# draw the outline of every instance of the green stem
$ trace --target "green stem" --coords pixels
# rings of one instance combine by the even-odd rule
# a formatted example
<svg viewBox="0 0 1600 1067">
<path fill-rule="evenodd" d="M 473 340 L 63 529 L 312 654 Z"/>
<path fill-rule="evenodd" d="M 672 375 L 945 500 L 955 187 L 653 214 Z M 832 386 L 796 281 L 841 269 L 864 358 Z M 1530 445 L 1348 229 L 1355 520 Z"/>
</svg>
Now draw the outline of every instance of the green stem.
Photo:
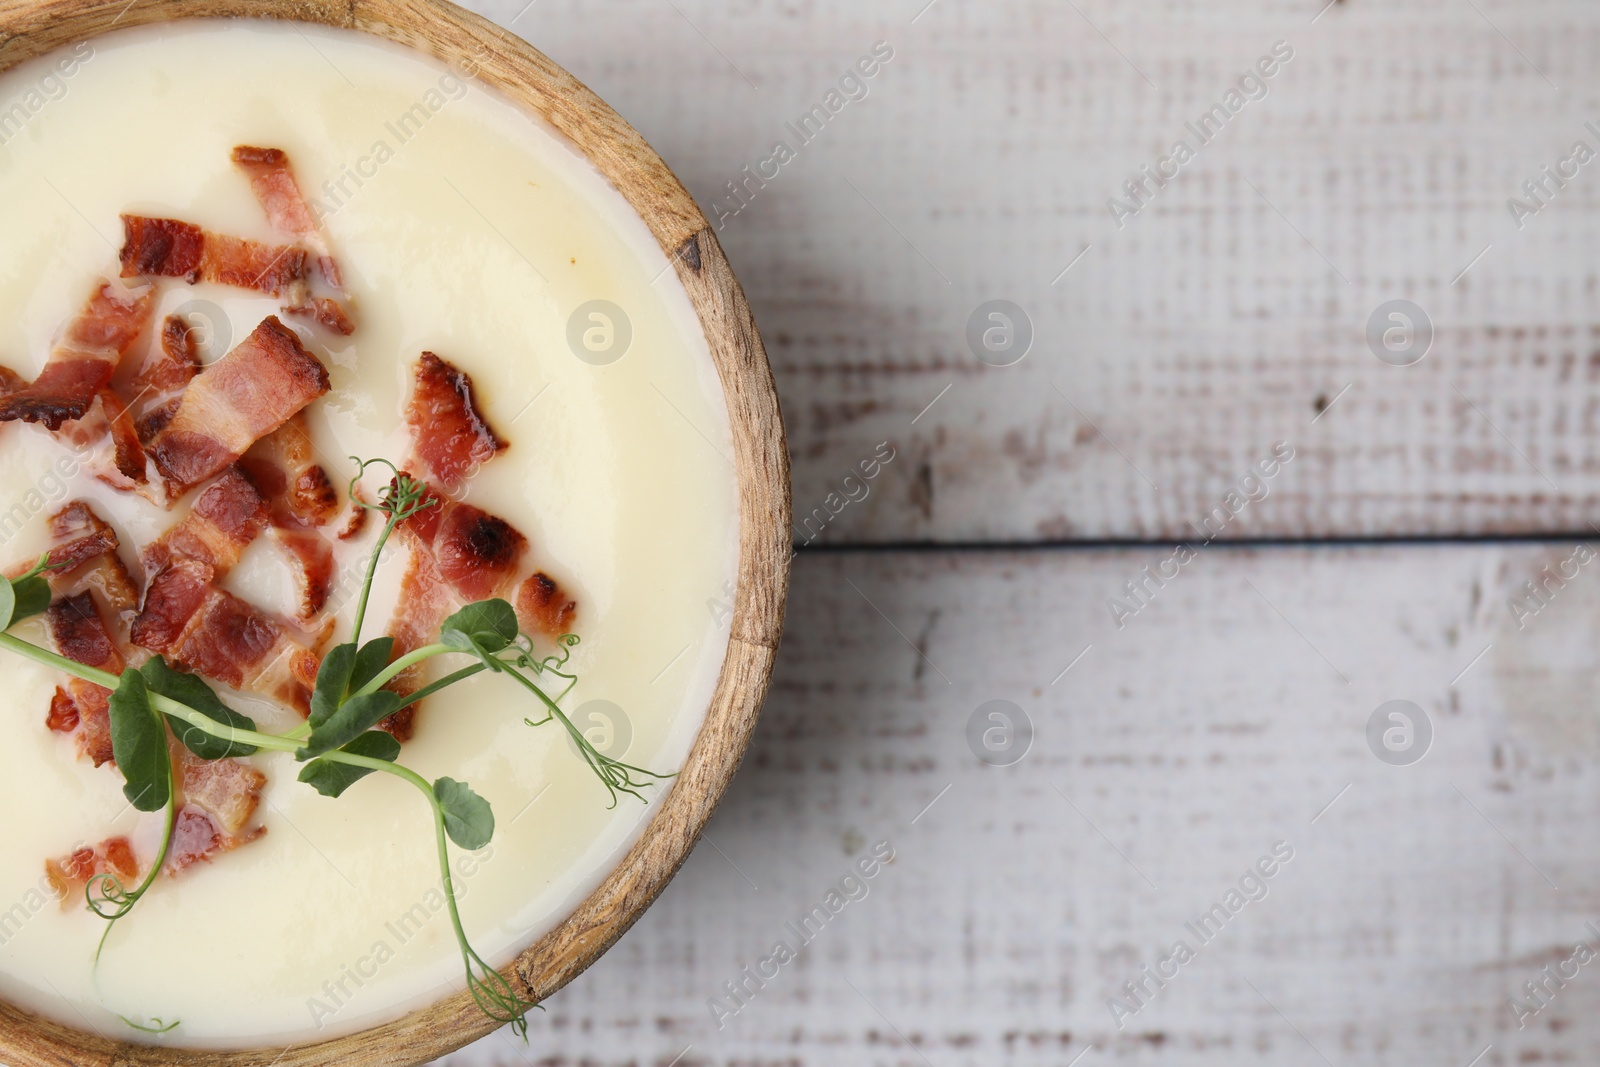
<svg viewBox="0 0 1600 1067">
<path fill-rule="evenodd" d="M 369 558 L 366 574 L 358 601 L 351 640 L 359 645 L 361 631 L 370 593 L 375 577 L 375 573 L 383 547 L 398 522 L 397 516 L 391 514 Z"/>
<path fill-rule="evenodd" d="M 486 665 L 480 662 L 454 672 L 439 679 L 423 687 L 401 701 L 395 710 L 398 711 L 423 699 L 430 694 L 487 669 Z"/>
<path fill-rule="evenodd" d="M 6 648 L 43 664 L 56 667 L 74 676 L 114 690 L 120 683 L 120 676 L 96 669 L 59 655 L 9 633 L 0 633 L 0 648 Z"/>
<path fill-rule="evenodd" d="M 396 659 L 375 676 L 356 693 L 350 694 L 351 698 L 370 694 L 378 690 L 409 667 L 438 655 L 458 650 L 440 643 L 435 643 L 415 650 Z"/>
</svg>

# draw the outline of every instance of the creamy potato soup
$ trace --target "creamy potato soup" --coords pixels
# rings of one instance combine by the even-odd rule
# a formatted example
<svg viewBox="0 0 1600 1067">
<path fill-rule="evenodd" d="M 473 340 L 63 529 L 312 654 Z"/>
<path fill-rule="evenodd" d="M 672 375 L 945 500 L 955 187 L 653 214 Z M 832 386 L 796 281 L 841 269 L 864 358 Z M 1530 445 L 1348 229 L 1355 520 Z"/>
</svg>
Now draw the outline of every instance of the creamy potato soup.
<svg viewBox="0 0 1600 1067">
<path fill-rule="evenodd" d="M 194 434 L 227 440 L 235 422 L 271 429 L 300 387 L 317 394 L 298 417 L 335 492 L 332 522 L 309 531 L 267 522 L 205 594 L 271 621 L 314 656 L 350 636 L 365 561 L 385 517 L 342 539 L 353 456 L 411 464 L 419 449 L 415 406 L 425 351 L 442 405 L 468 399 L 493 442 L 433 481 L 455 514 L 491 515 L 523 538 L 516 583 L 537 571 L 553 584 L 551 626 L 580 635 L 568 667 L 580 680 L 560 704 L 602 753 L 669 773 L 685 760 L 724 659 L 736 547 L 736 505 L 727 415 L 702 330 L 668 261 L 623 199 L 568 143 L 458 70 L 360 35 L 303 26 L 206 22 L 109 34 L 0 74 L 0 202 L 7 204 L 0 267 L 0 363 L 34 383 L 89 300 L 115 316 L 140 299 L 148 321 L 124 352 L 114 381 L 149 453 L 148 483 L 83 426 L 116 414 L 108 399 L 74 420 L 35 396 L 0 424 L 0 562 L 14 574 L 62 539 L 62 510 L 81 501 L 117 535 L 119 556 L 151 615 L 153 571 L 185 560 L 169 531 L 231 470 L 196 455 Z M 130 806 L 117 765 L 96 765 L 52 710 L 67 673 L 0 649 L 0 814 L 0 998 L 115 1039 L 217 1047 L 305 1043 L 389 1020 L 464 987 L 462 959 L 444 902 L 429 803 L 417 790 L 389 774 L 371 774 L 334 800 L 301 783 L 292 753 L 263 751 L 240 762 L 266 778 L 248 825 L 171 877 L 161 875 L 95 954 L 107 922 L 86 909 L 81 885 L 60 900 L 45 863 L 125 836 L 141 874 L 154 864 L 165 818 Z M 616 804 L 568 737 L 518 684 L 486 672 L 424 700 L 398 759 L 430 782 L 445 775 L 468 784 L 492 806 L 497 825 L 487 847 L 448 852 L 466 934 L 483 958 L 499 966 L 566 915 L 618 861 L 654 809 L 624 794 Z M 173 658 L 210 675 L 225 701 L 274 734 L 297 727 L 293 655 L 246 683 L 212 674 L 200 652 L 170 637 Z M 164 411 L 132 384 L 176 320 L 203 367 Z M 378 568 L 362 637 L 380 636 L 404 613 L 411 540 L 395 536 Z M 269 197 L 273 160 L 286 160 L 314 217 L 315 232 L 285 233 Z M 306 614 L 293 537 L 332 548 L 324 605 Z M 270 281 L 291 266 L 316 280 L 324 256 L 337 267 L 308 295 Z M 47 649 L 58 635 L 41 615 L 11 631 Z M 432 679 L 473 661 L 441 656 L 424 666 Z M 295 490 L 252 480 L 273 510 Z M 250 255 L 293 246 L 307 257 L 270 263 Z M 370 503 L 388 479 L 370 471 L 363 490 Z M 233 407 L 196 399 L 205 381 Z M 241 282 L 230 255 L 261 266 Z M 135 242 L 135 276 L 118 277 Z M 642 791 L 662 798 L 671 779 Z"/>
</svg>

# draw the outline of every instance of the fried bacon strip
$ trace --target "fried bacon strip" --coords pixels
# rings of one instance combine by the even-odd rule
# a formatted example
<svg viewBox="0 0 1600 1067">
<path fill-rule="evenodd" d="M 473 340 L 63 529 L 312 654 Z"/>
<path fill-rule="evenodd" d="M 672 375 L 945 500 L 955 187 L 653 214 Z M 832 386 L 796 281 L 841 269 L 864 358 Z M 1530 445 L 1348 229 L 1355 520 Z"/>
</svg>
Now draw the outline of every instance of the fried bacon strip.
<svg viewBox="0 0 1600 1067">
<path fill-rule="evenodd" d="M 128 838 L 120 835 L 107 839 L 96 846 L 79 848 L 64 857 L 45 861 L 46 876 L 59 898 L 63 911 L 75 904 L 82 906 L 84 888 L 95 877 L 105 874 L 115 875 L 126 885 L 131 884 L 138 876 L 138 862 Z"/>
<path fill-rule="evenodd" d="M 165 479 L 168 502 L 238 460 L 256 441 L 277 429 L 308 404 L 330 389 L 326 368 L 302 346 L 297 336 L 274 316 L 269 316 L 243 341 L 222 358 L 204 368 L 185 389 L 175 412 L 149 443 L 148 452 Z"/>
<path fill-rule="evenodd" d="M 175 665 L 241 690 L 264 694 L 298 710 L 303 716 L 309 713 L 309 699 L 320 664 L 317 654 L 291 635 L 290 627 L 276 616 L 216 587 L 214 568 L 200 560 L 177 558 L 150 579 L 141 613 L 133 622 L 131 638 L 134 645 L 162 654 Z"/>
<path fill-rule="evenodd" d="M 291 302 L 286 309 L 288 313 L 311 318 L 334 333 L 349 336 L 354 328 L 345 307 L 348 297 L 339 267 L 295 178 L 287 154 L 280 149 L 240 145 L 233 148 L 232 159 L 245 173 L 272 226 L 280 232 L 296 239 L 313 252 L 320 277 L 337 294 L 337 298 L 305 296 Z"/>
<path fill-rule="evenodd" d="M 447 491 L 454 492 L 474 470 L 508 446 L 494 431 L 478 409 L 470 376 L 431 352 L 424 352 L 416 366 L 413 393 L 406 411 L 406 421 L 413 438 L 414 462 Z"/>
<path fill-rule="evenodd" d="M 34 381 L 0 397 L 0 421 L 20 420 L 40 423 L 53 432 L 65 422 L 82 418 L 109 384 L 124 355 L 142 333 L 151 313 L 154 289 L 133 290 L 102 280 L 86 303 L 67 326 L 61 339 L 55 344 L 41 373 Z"/>
<path fill-rule="evenodd" d="M 232 150 L 232 161 L 245 171 L 253 191 L 275 229 L 302 242 L 316 254 L 319 269 L 327 283 L 341 289 L 343 282 L 337 265 L 331 255 L 311 209 L 294 176 L 287 154 L 280 149 L 239 145 Z"/>
<path fill-rule="evenodd" d="M 198 495 L 189 513 L 160 537 L 146 546 L 140 556 L 146 575 L 155 575 L 170 565 L 175 558 L 195 559 L 210 565 L 218 581 L 237 564 L 244 550 L 261 532 L 267 523 L 268 505 L 254 483 L 235 466 L 229 468 Z"/>
<path fill-rule="evenodd" d="M 172 314 L 163 321 L 158 346 L 154 348 L 132 383 L 132 389 L 138 401 L 140 413 L 136 420 L 137 436 L 141 443 L 148 443 L 171 418 L 177 408 L 182 392 L 201 370 L 198 341 L 195 330 L 181 317 Z"/>
<path fill-rule="evenodd" d="M 302 247 L 274 245 L 210 232 L 182 220 L 123 214 L 124 243 L 119 252 L 122 278 L 153 276 L 180 278 L 190 283 L 211 282 L 263 293 L 297 303 L 305 299 L 307 284 L 307 253 Z"/>
<path fill-rule="evenodd" d="M 120 675 L 126 663 L 113 641 L 91 591 L 85 591 L 53 602 L 46 612 L 46 624 L 59 655 L 85 665 Z M 88 756 L 97 768 L 113 760 L 108 703 L 110 690 L 82 679 L 72 678 L 63 686 L 58 686 L 52 698 L 46 722 L 51 731 L 72 736 L 79 756 Z"/>
</svg>

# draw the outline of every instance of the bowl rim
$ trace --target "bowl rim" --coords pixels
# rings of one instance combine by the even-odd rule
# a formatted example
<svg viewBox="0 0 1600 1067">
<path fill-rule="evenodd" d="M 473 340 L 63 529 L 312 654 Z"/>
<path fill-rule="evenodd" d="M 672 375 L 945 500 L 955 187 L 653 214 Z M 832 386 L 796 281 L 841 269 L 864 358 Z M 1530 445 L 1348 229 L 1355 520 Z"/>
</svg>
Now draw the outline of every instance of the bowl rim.
<svg viewBox="0 0 1600 1067">
<path fill-rule="evenodd" d="M 682 184 L 638 132 L 576 78 L 513 33 L 445 0 L 0 0 L 0 71 L 60 47 L 123 29 L 187 19 L 250 18 L 300 22 L 363 32 L 443 60 L 545 120 L 589 159 L 644 221 L 676 272 L 702 325 L 723 388 L 732 435 L 739 515 L 737 579 L 727 652 L 704 722 L 675 782 L 625 856 L 569 915 L 501 970 L 522 994 L 541 1002 L 582 972 L 636 921 L 684 862 L 742 760 L 768 687 L 782 626 L 792 554 L 789 460 L 774 379 L 750 309 L 710 225 Z M 446 1054 L 499 1028 L 462 991 L 398 1019 L 347 1035 L 305 1045 L 232 1050 L 147 1045 L 82 1031 L 0 1001 L 0 1059 L 14 1067 L 103 1067 L 131 1063 L 185 1067 L 299 1067 L 336 1060 L 375 1067 L 410 1067 Z"/>
</svg>

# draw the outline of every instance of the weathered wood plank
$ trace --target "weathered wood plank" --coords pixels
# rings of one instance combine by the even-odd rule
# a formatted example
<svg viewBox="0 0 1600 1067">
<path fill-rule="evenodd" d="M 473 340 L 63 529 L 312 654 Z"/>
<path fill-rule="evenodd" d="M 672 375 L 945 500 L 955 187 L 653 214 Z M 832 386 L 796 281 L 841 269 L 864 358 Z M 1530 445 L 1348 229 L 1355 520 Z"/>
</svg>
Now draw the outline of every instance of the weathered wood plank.
<svg viewBox="0 0 1600 1067">
<path fill-rule="evenodd" d="M 1345 0 L 1316 17 L 1326 0 L 957 3 L 898 0 L 892 4 L 613 0 L 601 8 L 569 0 L 474 0 L 582 77 L 643 131 L 710 214 L 733 205 L 726 188 L 783 140 L 799 150 L 720 231 L 775 358 L 795 459 L 797 517 L 819 505 L 881 440 L 899 452 L 868 500 L 830 522 L 824 541 L 1176 538 L 1212 508 L 1274 441 L 1293 442 L 1299 457 L 1266 500 L 1251 506 L 1222 536 L 1372 536 L 1584 530 L 1600 497 L 1600 352 L 1593 254 L 1600 218 L 1600 167 L 1585 167 L 1519 230 L 1506 202 L 1581 139 L 1600 149 L 1584 122 L 1600 119 L 1600 8 L 1575 0 Z M 1153 166 L 1206 110 L 1281 39 L 1295 51 L 1266 87 L 1120 230 L 1106 204 L 1144 163 Z M 1409 369 L 1380 364 L 1364 341 L 1369 315 L 1397 296 L 1421 303 L 1438 330 L 1430 355 Z M 1026 309 L 1037 339 L 1023 362 L 1003 369 L 978 362 L 964 340 L 969 314 L 995 297 Z M 787 129 L 881 39 L 895 54 L 808 145 Z"/>
<path fill-rule="evenodd" d="M 1600 812 L 1600 559 L 1591 558 L 1531 616 L 1507 608 L 1519 585 L 1573 554 L 1566 545 L 1206 550 L 1118 630 L 1103 604 L 1123 579 L 1160 560 L 1156 550 L 801 555 L 775 690 L 742 773 L 685 869 L 632 933 L 535 1017 L 526 1050 L 497 1036 L 447 1061 L 459 1065 L 787 1064 L 1026 1065 L 1105 1064 L 1195 1065 L 1404 1064 L 1481 1064 L 1600 1062 L 1600 970 L 1587 966 L 1520 1032 L 1509 999 L 1583 939 L 1600 946 L 1594 823 Z M 707 1001 L 752 964 L 880 838 L 894 847 L 894 860 L 719 1031 Z M 998 698 L 1023 707 L 1037 731 L 1030 752 L 1012 767 L 981 764 L 964 738 L 973 709 Z M 1426 758 L 1406 767 L 1379 761 L 1364 735 L 1372 711 L 1393 698 L 1420 704 L 1435 730 Z M 1266 881 L 1266 898 L 1242 907 L 1207 945 L 1186 929 L 1282 840 L 1295 854 Z M 1106 1001 L 1182 938 L 1198 953 L 1120 1032 Z"/>
</svg>

